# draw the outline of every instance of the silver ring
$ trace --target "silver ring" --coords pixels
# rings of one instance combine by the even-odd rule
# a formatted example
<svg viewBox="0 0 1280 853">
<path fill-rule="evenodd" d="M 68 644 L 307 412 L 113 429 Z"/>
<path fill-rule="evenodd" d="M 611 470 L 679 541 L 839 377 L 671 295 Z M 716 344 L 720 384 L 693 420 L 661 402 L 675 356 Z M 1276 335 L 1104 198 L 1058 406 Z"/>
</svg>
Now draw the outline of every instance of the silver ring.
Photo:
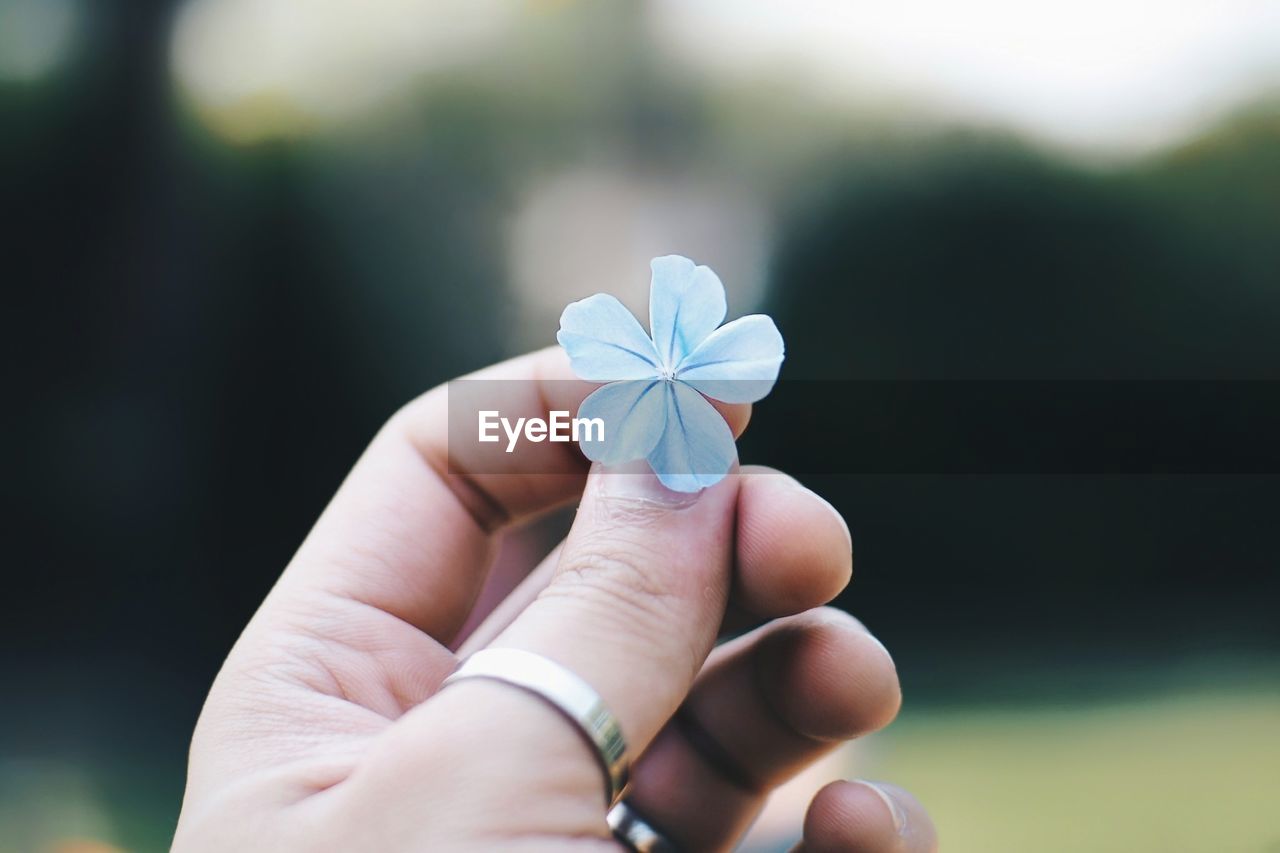
<svg viewBox="0 0 1280 853">
<path fill-rule="evenodd" d="M 606 778 L 606 805 L 613 805 L 625 787 L 629 776 L 629 761 L 625 740 L 616 719 L 593 688 L 573 672 L 547 658 L 529 651 L 507 648 L 481 649 L 467 657 L 441 685 L 441 689 L 463 680 L 476 678 L 497 681 L 517 687 L 537 696 L 550 704 L 575 724 L 595 750 Z"/>
<path fill-rule="evenodd" d="M 620 800 L 610 810 L 607 816 L 608 825 L 616 838 L 636 853 L 679 853 L 676 845 L 635 812 L 624 800 Z"/>
</svg>

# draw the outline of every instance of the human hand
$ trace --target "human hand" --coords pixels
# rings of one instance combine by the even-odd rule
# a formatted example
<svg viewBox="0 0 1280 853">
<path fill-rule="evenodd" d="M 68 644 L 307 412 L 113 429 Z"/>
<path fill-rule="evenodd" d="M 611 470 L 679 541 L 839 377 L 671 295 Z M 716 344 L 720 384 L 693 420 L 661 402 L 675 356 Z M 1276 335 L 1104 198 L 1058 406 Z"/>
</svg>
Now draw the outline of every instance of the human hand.
<svg viewBox="0 0 1280 853">
<path fill-rule="evenodd" d="M 464 654 L 487 645 L 533 650 L 575 672 L 599 693 L 622 727 L 634 764 L 625 800 L 684 851 L 723 850 L 735 845 L 773 788 L 846 739 L 886 726 L 901 702 L 896 670 L 884 648 L 852 617 L 822 606 L 845 586 L 852 570 L 848 529 L 830 505 L 786 475 L 750 467 L 695 496 L 665 491 L 651 475 L 593 470 L 570 475 L 542 474 L 577 450 L 565 444 L 530 444 L 501 474 L 451 471 L 447 454 L 447 390 L 437 387 L 395 414 L 372 442 L 233 648 L 213 686 L 193 736 L 186 794 L 174 844 L 175 851 L 613 851 L 597 757 L 574 726 L 540 698 L 505 684 L 470 679 L 436 692 Z M 804 851 L 935 851 L 933 825 L 913 797 L 896 788 L 841 781 L 820 791 L 804 820 Z M 569 537 L 467 637 L 459 636 L 482 589 L 500 531 L 582 496 Z M 517 414 L 545 417 L 548 409 L 574 410 L 591 387 L 573 383 L 561 351 L 546 350 L 484 370 L 483 377 L 524 380 L 525 399 L 508 401 Z M 760 620 L 765 625 L 713 649 L 718 634 Z M 737 434 L 746 425 L 747 406 L 722 409 Z"/>
</svg>

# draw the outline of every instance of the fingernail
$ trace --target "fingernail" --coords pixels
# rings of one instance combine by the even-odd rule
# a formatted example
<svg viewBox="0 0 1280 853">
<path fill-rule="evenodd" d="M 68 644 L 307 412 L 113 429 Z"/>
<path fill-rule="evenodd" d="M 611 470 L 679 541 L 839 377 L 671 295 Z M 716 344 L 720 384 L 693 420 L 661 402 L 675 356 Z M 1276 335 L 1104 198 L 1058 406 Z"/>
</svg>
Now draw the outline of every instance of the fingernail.
<svg viewBox="0 0 1280 853">
<path fill-rule="evenodd" d="M 689 506 L 697 500 L 701 492 L 684 493 L 674 491 L 663 486 L 644 459 L 622 465 L 609 467 L 596 466 L 597 488 L 602 496 L 643 502 L 674 509 Z"/>
<path fill-rule="evenodd" d="M 905 836 L 907 831 L 906 813 L 897 802 L 891 792 L 882 786 L 870 781 L 860 779 L 850 780 L 855 784 L 859 784 L 873 791 L 885 804 L 891 814 L 895 832 L 898 836 Z"/>
</svg>

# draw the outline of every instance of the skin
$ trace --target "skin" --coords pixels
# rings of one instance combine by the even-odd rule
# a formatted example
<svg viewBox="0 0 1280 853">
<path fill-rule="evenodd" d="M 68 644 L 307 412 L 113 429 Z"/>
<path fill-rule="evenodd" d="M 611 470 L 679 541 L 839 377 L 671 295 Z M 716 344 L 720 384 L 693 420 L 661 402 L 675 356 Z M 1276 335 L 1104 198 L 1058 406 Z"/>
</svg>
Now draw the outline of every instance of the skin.
<svg viewBox="0 0 1280 853">
<path fill-rule="evenodd" d="M 739 840 L 773 788 L 840 743 L 889 724 L 901 703 L 897 674 L 887 651 L 854 618 L 823 606 L 847 584 L 852 570 L 848 528 L 831 506 L 786 474 L 747 467 L 695 497 L 668 492 L 650 475 L 589 469 L 569 444 L 534 443 L 507 457 L 503 473 L 469 473 L 447 454 L 447 388 L 430 391 L 398 412 L 373 440 L 233 648 L 211 690 L 193 736 L 186 792 L 174 851 L 619 851 L 605 826 L 601 771 L 592 752 L 572 726 L 538 698 L 498 683 L 469 680 L 436 692 L 463 654 L 490 644 L 536 651 L 575 671 L 596 689 L 621 723 L 635 764 L 628 801 L 686 850 L 727 850 Z M 932 824 L 914 797 L 892 787 L 837 781 L 817 795 L 804 820 L 801 850 L 913 853 L 937 850 Z M 575 500 L 580 504 L 569 536 L 488 614 L 474 614 L 501 531 Z M 503 408 L 514 417 L 575 409 L 592 386 L 573 382 L 562 352 L 551 348 L 498 365 L 476 376 L 526 380 Z M 746 427 L 749 407 L 720 408 L 736 434 Z M 748 624 L 761 626 L 717 647 L 721 632 Z"/>
</svg>

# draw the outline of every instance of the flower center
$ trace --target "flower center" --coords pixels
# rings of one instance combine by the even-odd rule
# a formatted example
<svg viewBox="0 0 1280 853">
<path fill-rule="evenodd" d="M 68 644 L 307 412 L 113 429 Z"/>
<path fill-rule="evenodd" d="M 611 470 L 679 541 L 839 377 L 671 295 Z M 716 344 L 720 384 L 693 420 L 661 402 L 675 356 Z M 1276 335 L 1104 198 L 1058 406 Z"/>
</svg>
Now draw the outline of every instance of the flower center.
<svg viewBox="0 0 1280 853">
<path fill-rule="evenodd" d="M 670 367 L 664 366 L 659 369 L 659 374 L 662 379 L 669 381 L 673 381 L 676 377 L 677 369 Z"/>
</svg>

